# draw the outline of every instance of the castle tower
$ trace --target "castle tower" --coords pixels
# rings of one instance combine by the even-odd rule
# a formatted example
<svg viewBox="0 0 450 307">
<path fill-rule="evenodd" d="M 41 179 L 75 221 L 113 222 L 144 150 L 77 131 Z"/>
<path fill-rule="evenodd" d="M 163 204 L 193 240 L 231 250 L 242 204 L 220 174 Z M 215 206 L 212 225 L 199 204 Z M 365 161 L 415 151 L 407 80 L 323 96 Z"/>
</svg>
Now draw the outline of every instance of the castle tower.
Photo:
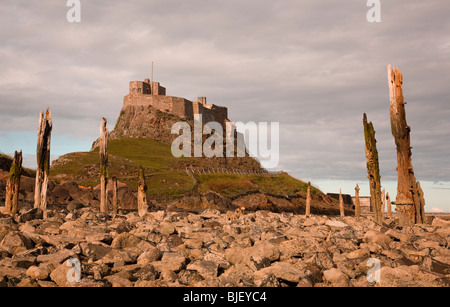
<svg viewBox="0 0 450 307">
<path fill-rule="evenodd" d="M 129 84 L 129 94 L 155 95 L 160 95 L 165 96 L 166 94 L 166 90 L 164 87 L 160 86 L 160 82 L 152 82 L 147 78 L 143 81 L 131 81 Z"/>
</svg>

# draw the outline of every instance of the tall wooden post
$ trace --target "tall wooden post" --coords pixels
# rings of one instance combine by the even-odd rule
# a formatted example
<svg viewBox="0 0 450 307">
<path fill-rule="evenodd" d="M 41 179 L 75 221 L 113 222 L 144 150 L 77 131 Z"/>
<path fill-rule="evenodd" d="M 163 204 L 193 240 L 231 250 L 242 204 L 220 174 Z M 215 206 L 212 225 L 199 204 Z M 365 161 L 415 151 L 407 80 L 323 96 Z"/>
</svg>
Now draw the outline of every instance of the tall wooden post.
<svg viewBox="0 0 450 307">
<path fill-rule="evenodd" d="M 387 214 L 387 215 L 390 219 L 392 216 L 392 209 L 390 197 L 388 192 L 386 195 Z"/>
<path fill-rule="evenodd" d="M 139 169 L 139 174 L 138 193 L 137 197 L 138 207 L 138 212 L 139 216 L 143 216 L 147 213 L 148 209 L 147 196 L 147 186 L 145 181 L 145 177 L 144 170 L 141 166 Z"/>
<path fill-rule="evenodd" d="M 52 126 L 51 113 L 48 107 L 45 114 L 45 118 L 43 110 L 40 113 L 39 128 L 38 132 L 37 145 L 37 164 L 35 186 L 34 204 L 34 208 L 38 208 L 46 211 L 47 205 L 47 194 L 48 178 L 50 167 L 50 147 Z"/>
<path fill-rule="evenodd" d="M 382 192 L 381 198 L 382 200 L 381 213 L 383 219 L 385 215 L 386 199 L 386 192 L 385 188 L 383 188 L 381 194 Z"/>
<path fill-rule="evenodd" d="M 19 194 L 20 182 L 22 171 L 22 150 L 19 154 L 16 150 L 15 152 L 13 162 L 11 166 L 7 181 L 6 190 L 5 209 L 5 213 L 8 214 L 15 215 L 18 211 L 18 198 Z"/>
<path fill-rule="evenodd" d="M 381 178 L 379 170 L 378 152 L 376 146 L 375 131 L 372 122 L 368 123 L 366 114 L 364 112 L 363 120 L 365 139 L 365 151 L 367 163 L 367 167 L 370 189 L 371 198 L 371 202 L 373 210 L 374 221 L 377 223 L 382 223 L 381 212 Z"/>
<path fill-rule="evenodd" d="M 413 169 L 411 158 L 410 133 L 411 129 L 407 124 L 406 119 L 405 104 L 402 87 L 403 80 L 400 70 L 389 65 L 388 68 L 388 79 L 390 98 L 390 112 L 391 130 L 395 141 L 397 152 L 397 168 L 398 178 L 397 195 L 395 203 L 400 216 L 400 222 L 405 225 L 411 225 L 415 223 L 423 223 L 426 221 L 424 209 L 424 204 L 423 193 L 419 191 Z"/>
<path fill-rule="evenodd" d="M 345 216 L 344 205 L 343 199 L 341 191 L 341 188 L 340 190 L 339 199 L 340 215 L 342 217 L 344 217 Z"/>
<path fill-rule="evenodd" d="M 118 191 L 117 184 L 117 177 L 113 176 L 115 177 L 112 177 L 112 186 L 113 196 L 112 200 L 113 214 L 116 215 L 118 214 L 118 206 L 117 189 Z"/>
<path fill-rule="evenodd" d="M 307 192 L 306 199 L 306 203 L 305 216 L 308 217 L 311 215 L 311 184 L 312 183 L 308 182 Z"/>
<path fill-rule="evenodd" d="M 108 151 L 107 147 L 108 141 L 108 129 L 106 125 L 108 121 L 104 118 L 102 118 L 100 129 L 100 145 L 99 149 L 100 161 L 100 187 L 101 191 L 100 192 L 100 212 L 104 213 L 108 213 L 107 202 L 107 178 L 108 174 L 107 170 L 108 164 Z"/>
<path fill-rule="evenodd" d="M 360 204 L 359 193 L 360 189 L 358 183 L 355 188 L 355 217 L 360 217 Z"/>
</svg>

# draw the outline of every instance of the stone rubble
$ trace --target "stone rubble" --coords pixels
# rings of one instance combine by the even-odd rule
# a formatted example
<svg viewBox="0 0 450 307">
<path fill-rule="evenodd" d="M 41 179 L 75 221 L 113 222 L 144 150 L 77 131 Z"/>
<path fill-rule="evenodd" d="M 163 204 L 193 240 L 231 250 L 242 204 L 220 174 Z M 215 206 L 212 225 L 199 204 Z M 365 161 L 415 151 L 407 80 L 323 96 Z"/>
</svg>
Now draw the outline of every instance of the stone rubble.
<svg viewBox="0 0 450 307">
<path fill-rule="evenodd" d="M 267 211 L 248 212 L 234 220 L 228 220 L 226 214 L 213 209 L 207 209 L 200 213 L 181 211 L 167 212 L 163 211 L 149 212 L 143 217 L 134 212 L 113 217 L 97 212 L 87 206 L 67 210 L 39 212 L 35 209 L 24 212 L 14 218 L 0 213 L 0 286 L 39 287 L 69 286 L 78 287 L 159 287 L 163 286 L 226 287 L 384 287 L 411 286 L 450 287 L 450 222 L 436 217 L 429 226 L 421 224 L 408 227 L 399 227 L 395 219 L 385 219 L 382 225 L 375 224 L 371 218 L 363 218 L 312 215 L 308 218 L 290 213 L 274 213 Z M 81 278 L 78 282 L 69 280 L 68 275 L 74 276 L 74 268 L 68 261 L 78 259 L 81 266 Z M 380 264 L 379 281 L 369 281 L 367 276 L 373 273 L 373 257 Z"/>
</svg>

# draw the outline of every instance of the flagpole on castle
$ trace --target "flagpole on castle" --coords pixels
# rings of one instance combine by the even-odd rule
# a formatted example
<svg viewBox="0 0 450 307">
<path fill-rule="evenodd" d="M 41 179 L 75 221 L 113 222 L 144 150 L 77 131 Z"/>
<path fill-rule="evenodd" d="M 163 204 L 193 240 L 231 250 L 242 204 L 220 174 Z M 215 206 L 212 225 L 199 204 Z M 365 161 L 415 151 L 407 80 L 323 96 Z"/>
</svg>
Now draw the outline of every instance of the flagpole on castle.
<svg viewBox="0 0 450 307">
<path fill-rule="evenodd" d="M 152 60 L 152 67 L 151 80 L 152 84 L 153 82 L 153 77 L 154 67 L 154 63 Z"/>
</svg>

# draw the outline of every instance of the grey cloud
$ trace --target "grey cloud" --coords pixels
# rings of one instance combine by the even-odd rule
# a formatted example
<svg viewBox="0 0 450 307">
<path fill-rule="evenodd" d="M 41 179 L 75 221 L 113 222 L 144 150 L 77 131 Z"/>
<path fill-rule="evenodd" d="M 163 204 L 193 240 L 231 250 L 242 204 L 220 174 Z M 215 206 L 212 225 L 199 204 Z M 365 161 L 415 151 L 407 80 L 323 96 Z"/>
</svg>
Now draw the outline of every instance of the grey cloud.
<svg viewBox="0 0 450 307">
<path fill-rule="evenodd" d="M 408 123 L 412 128 L 413 163 L 418 177 L 423 180 L 450 180 L 450 123 L 449 119 L 450 25 L 447 17 L 450 5 L 447 1 L 382 1 L 382 23 L 372 25 L 366 21 L 366 1 L 275 1 L 247 0 L 207 1 L 203 0 L 107 1 L 82 1 L 82 23 L 70 24 L 65 21 L 66 8 L 64 0 L 57 4 L 53 1 L 16 1 L 3 4 L 0 13 L 0 127 L 2 134 L 12 130 L 36 131 L 38 112 L 49 105 L 54 115 L 54 133 L 85 139 L 88 144 L 97 137 L 100 116 L 106 116 L 113 127 L 121 107 L 123 96 L 128 92 L 128 81 L 142 79 L 150 74 L 151 61 L 156 63 L 155 77 L 167 88 L 168 94 L 193 99 L 199 96 L 207 96 L 209 102 L 227 106 L 232 121 L 279 121 L 281 130 L 280 149 L 280 167 L 302 178 L 356 179 L 364 180 L 366 176 L 362 124 L 362 115 L 365 111 L 376 130 L 383 178 L 395 180 L 395 147 L 390 130 L 386 65 L 392 63 L 403 71 Z"/>
</svg>

